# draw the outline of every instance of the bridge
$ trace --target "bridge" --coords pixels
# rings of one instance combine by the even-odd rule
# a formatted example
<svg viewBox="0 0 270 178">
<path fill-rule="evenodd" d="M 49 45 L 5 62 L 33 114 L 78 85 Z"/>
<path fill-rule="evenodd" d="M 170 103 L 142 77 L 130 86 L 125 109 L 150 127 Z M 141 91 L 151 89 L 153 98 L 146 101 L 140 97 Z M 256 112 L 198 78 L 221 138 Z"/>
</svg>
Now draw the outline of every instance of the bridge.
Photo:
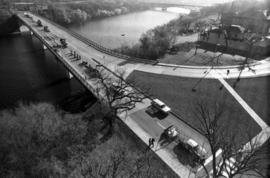
<svg viewBox="0 0 270 178">
<path fill-rule="evenodd" d="M 212 66 L 197 67 L 170 65 L 159 63 L 150 60 L 134 58 L 114 52 L 96 43 L 62 27 L 46 19 L 30 13 L 27 17 L 23 12 L 17 12 L 16 15 L 21 24 L 27 27 L 32 35 L 39 39 L 45 50 L 50 50 L 65 67 L 69 73 L 69 77 L 75 77 L 92 93 L 101 100 L 104 98 L 102 91 L 101 92 L 96 84 L 97 78 L 88 76 L 86 66 L 82 66 L 81 63 L 86 63 L 88 67 L 94 68 L 101 67 L 113 78 L 119 78 L 116 72 L 119 68 L 126 71 L 123 81 L 134 70 L 177 76 L 198 78 L 205 77 L 205 70 L 213 70 Z M 135 108 L 130 110 L 125 114 L 119 114 L 118 116 L 141 140 L 147 144 L 149 138 L 159 138 L 165 128 L 173 124 L 179 128 L 183 134 L 187 135 L 201 145 L 205 145 L 206 150 L 209 150 L 206 139 L 194 128 L 185 122 L 173 112 L 161 120 L 149 116 L 145 111 L 151 104 L 152 98 L 148 97 L 141 103 L 137 103 Z M 151 149 L 180 177 L 195 177 L 195 173 L 185 166 L 180 163 L 172 148 L 164 148 L 159 145 Z M 229 78 L 237 78 L 239 74 L 238 66 L 229 66 L 225 67 L 216 67 L 215 72 L 205 78 L 218 78 L 222 79 L 227 73 L 227 68 L 231 69 Z M 259 62 L 251 65 L 260 70 L 255 75 L 252 71 L 245 70 L 241 73 L 243 77 L 253 77 L 269 75 L 269 65 L 263 65 Z M 66 39 L 67 44 L 67 48 L 56 48 L 62 38 Z M 81 56 L 81 60 L 75 60 L 70 51 L 74 51 Z M 38 19 L 44 26 L 48 26 L 49 31 L 44 31 L 44 28 L 37 25 Z M 130 86 L 130 88 L 135 89 Z"/>
</svg>

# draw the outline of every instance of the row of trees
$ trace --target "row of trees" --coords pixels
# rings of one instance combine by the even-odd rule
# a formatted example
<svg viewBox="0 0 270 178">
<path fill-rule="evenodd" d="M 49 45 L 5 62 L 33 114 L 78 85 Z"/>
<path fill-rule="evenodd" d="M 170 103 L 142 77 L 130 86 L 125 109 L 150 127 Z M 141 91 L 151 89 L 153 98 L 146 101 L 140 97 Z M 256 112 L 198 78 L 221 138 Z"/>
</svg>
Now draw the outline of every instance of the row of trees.
<svg viewBox="0 0 270 178">
<path fill-rule="evenodd" d="M 0 177 L 16 177 L 20 178 L 27 177 L 85 177 L 101 178 L 106 177 L 114 178 L 121 177 L 163 177 L 169 174 L 161 169 L 162 165 L 158 164 L 148 164 L 155 159 L 152 155 L 131 147 L 126 142 L 115 135 L 105 142 L 101 142 L 98 135 L 102 126 L 100 119 L 87 116 L 82 117 L 82 114 L 72 115 L 64 112 L 49 104 L 42 103 L 26 105 L 21 104 L 13 110 L 0 111 Z"/>
<path fill-rule="evenodd" d="M 112 16 L 126 13 L 130 12 L 143 10 L 148 8 L 147 6 L 143 6 L 143 5 L 135 2 L 119 1 L 90 1 L 86 3 L 72 3 L 68 2 L 64 3 L 49 3 L 48 10 L 38 9 L 34 9 L 36 12 L 56 22 L 64 25 L 73 24 L 80 24 L 92 19 Z"/>
<path fill-rule="evenodd" d="M 162 27 L 158 27 L 153 30 L 148 31 L 142 35 L 140 39 L 139 38 L 139 43 L 133 46 L 134 47 L 127 46 L 123 46 L 119 49 L 116 49 L 115 51 L 131 56 L 139 58 L 143 58 L 153 60 L 155 60 L 160 57 L 165 55 L 168 49 L 174 44 L 175 40 L 175 36 L 172 35 L 166 31 Z"/>
</svg>

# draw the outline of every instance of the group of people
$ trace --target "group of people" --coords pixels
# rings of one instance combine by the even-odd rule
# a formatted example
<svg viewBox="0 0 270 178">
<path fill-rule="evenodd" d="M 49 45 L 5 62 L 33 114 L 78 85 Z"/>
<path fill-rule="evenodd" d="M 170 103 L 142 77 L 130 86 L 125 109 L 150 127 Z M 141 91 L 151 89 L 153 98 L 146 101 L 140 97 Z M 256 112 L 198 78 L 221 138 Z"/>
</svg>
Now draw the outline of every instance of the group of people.
<svg viewBox="0 0 270 178">
<path fill-rule="evenodd" d="M 75 52 L 77 51 L 73 51 L 71 50 L 70 52 L 74 57 L 75 58 L 78 60 L 81 60 L 81 56 L 80 55 Z"/>
</svg>

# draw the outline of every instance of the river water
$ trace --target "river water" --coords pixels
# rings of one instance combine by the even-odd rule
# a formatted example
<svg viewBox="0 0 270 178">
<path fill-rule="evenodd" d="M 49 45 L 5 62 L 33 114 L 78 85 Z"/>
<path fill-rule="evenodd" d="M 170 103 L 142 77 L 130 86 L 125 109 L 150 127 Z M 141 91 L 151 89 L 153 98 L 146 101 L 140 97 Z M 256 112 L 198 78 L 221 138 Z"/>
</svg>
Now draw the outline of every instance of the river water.
<svg viewBox="0 0 270 178">
<path fill-rule="evenodd" d="M 146 11 L 111 17 L 99 20 L 94 20 L 80 26 L 76 26 L 70 27 L 70 29 L 106 47 L 110 48 L 114 48 L 121 47 L 121 45 L 133 45 L 138 42 L 141 35 L 148 30 L 160 25 L 167 23 L 171 20 L 177 18 L 181 14 L 177 11 L 182 9 L 174 9 L 170 8 L 169 11 L 154 10 L 150 10 Z M 179 12 L 187 13 L 186 9 Z"/>
<path fill-rule="evenodd" d="M 75 79 L 69 80 L 65 69 L 48 50 L 44 51 L 38 39 L 32 36 L 28 33 L 17 35 L 12 35 L 0 38 L 0 85 L 0 109 L 7 108 L 22 100 L 27 102 L 32 101 L 46 101 L 56 103 L 58 103 L 69 97 L 85 91 L 84 87 Z M 114 48 L 119 46 L 124 43 L 131 44 L 136 43 L 142 33 L 158 25 L 161 25 L 179 16 L 177 13 L 157 11 L 143 11 L 145 12 L 140 12 L 102 19 L 90 22 L 81 27 L 72 27 L 71 29 L 105 46 Z"/>
</svg>

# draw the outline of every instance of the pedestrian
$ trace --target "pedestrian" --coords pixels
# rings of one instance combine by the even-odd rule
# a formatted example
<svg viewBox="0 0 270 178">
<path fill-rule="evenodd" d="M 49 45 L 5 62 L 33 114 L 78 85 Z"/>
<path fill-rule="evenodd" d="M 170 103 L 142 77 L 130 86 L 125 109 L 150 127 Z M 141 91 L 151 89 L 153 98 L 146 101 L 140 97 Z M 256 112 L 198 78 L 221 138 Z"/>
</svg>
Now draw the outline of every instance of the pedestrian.
<svg viewBox="0 0 270 178">
<path fill-rule="evenodd" d="M 149 148 L 151 148 L 152 140 L 152 138 L 149 138 L 148 142 L 149 144 L 148 143 Z"/>
<path fill-rule="evenodd" d="M 153 137 L 151 141 L 151 146 L 154 147 L 154 145 L 155 139 Z"/>
<path fill-rule="evenodd" d="M 227 75 L 229 75 L 230 71 L 231 70 L 227 70 Z"/>
</svg>

